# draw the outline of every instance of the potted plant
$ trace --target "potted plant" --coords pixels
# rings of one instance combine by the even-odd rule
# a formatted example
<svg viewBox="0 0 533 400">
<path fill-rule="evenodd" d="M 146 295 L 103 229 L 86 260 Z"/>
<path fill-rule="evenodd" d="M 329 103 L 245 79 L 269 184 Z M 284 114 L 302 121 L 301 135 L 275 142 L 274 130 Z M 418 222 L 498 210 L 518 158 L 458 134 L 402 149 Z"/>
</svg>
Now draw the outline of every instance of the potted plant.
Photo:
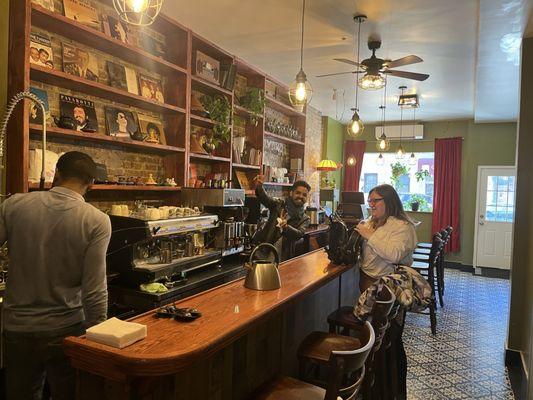
<svg viewBox="0 0 533 400">
<path fill-rule="evenodd" d="M 254 87 L 248 87 L 245 95 L 240 97 L 239 100 L 240 104 L 245 108 L 251 113 L 250 118 L 250 122 L 255 126 L 257 126 L 259 121 L 263 114 L 264 110 L 265 102 L 265 98 L 263 89 L 258 88 Z"/>
<path fill-rule="evenodd" d="M 420 170 L 414 173 L 417 182 L 420 182 L 424 180 L 429 177 L 430 177 L 430 172 L 427 170 Z"/>
<path fill-rule="evenodd" d="M 407 166 L 401 163 L 401 162 L 397 162 L 393 164 L 391 164 L 391 181 L 392 185 L 396 188 L 399 182 L 400 177 L 404 175 L 407 175 L 409 171 Z"/>
<path fill-rule="evenodd" d="M 230 140 L 231 131 L 230 127 L 231 117 L 231 107 L 229 101 L 225 96 L 219 95 L 211 96 L 203 95 L 200 100 L 203 106 L 208 113 L 210 117 L 215 123 L 210 134 L 207 135 L 203 147 L 210 153 L 216 149 L 222 142 L 228 143 Z"/>
<path fill-rule="evenodd" d="M 428 204 L 426 199 L 422 196 L 418 194 L 412 194 L 410 197 L 409 201 L 407 203 L 410 207 L 412 211 L 416 212 L 420 210 L 424 210 Z"/>
</svg>

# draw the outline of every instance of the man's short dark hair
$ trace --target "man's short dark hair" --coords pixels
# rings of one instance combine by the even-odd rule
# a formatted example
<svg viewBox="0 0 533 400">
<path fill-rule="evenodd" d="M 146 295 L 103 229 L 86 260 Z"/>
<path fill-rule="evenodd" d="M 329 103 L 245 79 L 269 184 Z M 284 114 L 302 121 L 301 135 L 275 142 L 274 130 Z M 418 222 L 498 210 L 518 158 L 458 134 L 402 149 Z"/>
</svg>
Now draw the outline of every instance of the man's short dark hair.
<svg viewBox="0 0 533 400">
<path fill-rule="evenodd" d="M 294 183 L 291 188 L 291 191 L 297 190 L 295 189 L 299 187 L 305 187 L 309 193 L 310 190 L 311 192 L 311 188 L 310 185 L 305 181 L 303 180 L 299 180 L 295 182 Z"/>
<path fill-rule="evenodd" d="M 84 153 L 75 151 L 71 151 L 64 154 L 60 157 L 56 165 L 56 167 L 59 172 L 62 179 L 75 179 L 79 180 L 85 184 L 91 183 L 93 179 L 95 179 L 97 172 L 96 164 L 90 156 Z"/>
</svg>

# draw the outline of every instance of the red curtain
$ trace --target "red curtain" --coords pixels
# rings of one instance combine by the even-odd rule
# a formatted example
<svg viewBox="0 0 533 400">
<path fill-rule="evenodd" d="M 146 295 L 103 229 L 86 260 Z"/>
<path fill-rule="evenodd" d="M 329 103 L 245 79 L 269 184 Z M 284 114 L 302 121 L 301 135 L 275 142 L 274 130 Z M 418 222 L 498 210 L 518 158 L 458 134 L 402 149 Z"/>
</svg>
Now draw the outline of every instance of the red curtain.
<svg viewBox="0 0 533 400">
<path fill-rule="evenodd" d="M 435 233 L 450 225 L 453 227 L 453 232 L 448 245 L 448 251 L 455 252 L 460 250 L 459 212 L 460 206 L 461 170 L 462 138 L 448 138 L 446 139 L 435 139 L 434 191 L 432 228 L 432 232 Z"/>
<path fill-rule="evenodd" d="M 359 183 L 362 167 L 364 154 L 366 145 L 366 141 L 358 141 L 348 140 L 344 142 L 344 171 L 343 191 L 359 191 Z M 356 161 L 354 166 L 350 166 L 347 161 L 349 157 L 354 157 Z"/>
</svg>

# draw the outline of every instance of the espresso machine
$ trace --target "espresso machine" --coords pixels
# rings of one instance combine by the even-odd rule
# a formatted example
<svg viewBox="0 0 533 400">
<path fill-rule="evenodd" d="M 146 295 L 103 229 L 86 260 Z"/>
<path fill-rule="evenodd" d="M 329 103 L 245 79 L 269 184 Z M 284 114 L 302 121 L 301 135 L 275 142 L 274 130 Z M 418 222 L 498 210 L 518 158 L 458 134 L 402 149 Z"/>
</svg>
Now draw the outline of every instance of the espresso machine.
<svg viewBox="0 0 533 400">
<path fill-rule="evenodd" d="M 214 231 L 218 225 L 218 216 L 213 214 L 200 214 L 200 215 L 177 217 L 155 220 L 140 217 L 110 216 L 112 228 L 112 233 L 107 255 L 108 276 L 114 276 L 113 282 L 124 286 L 138 289 L 140 284 L 156 282 L 164 283 L 167 289 L 180 284 L 184 276 L 192 271 L 219 263 L 221 259 L 221 252 L 213 246 Z"/>
<path fill-rule="evenodd" d="M 204 212 L 217 215 L 219 220 L 217 229 L 214 232 L 214 244 L 216 248 L 220 250 L 223 257 L 241 253 L 245 248 L 246 234 L 244 221 L 247 216 L 248 210 L 245 206 L 245 192 L 241 189 L 219 188 L 182 188 L 181 194 L 181 198 L 183 205 L 188 207 L 197 206 L 203 209 Z"/>
</svg>

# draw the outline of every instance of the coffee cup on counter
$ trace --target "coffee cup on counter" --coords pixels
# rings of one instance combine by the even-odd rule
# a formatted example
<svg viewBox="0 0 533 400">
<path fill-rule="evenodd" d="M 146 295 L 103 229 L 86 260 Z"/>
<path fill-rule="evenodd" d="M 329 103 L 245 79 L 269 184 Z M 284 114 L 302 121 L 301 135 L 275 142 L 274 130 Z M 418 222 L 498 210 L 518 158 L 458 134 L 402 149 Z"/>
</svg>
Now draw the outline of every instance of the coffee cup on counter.
<svg viewBox="0 0 533 400">
<path fill-rule="evenodd" d="M 146 216 L 148 220 L 157 220 L 161 219 L 161 217 L 160 210 L 157 208 L 148 208 L 146 211 Z"/>
<path fill-rule="evenodd" d="M 117 216 L 129 216 L 129 209 L 127 205 L 126 205 L 114 204 L 116 205 L 112 205 L 110 210 L 109 213 L 110 215 Z"/>
<path fill-rule="evenodd" d="M 161 207 L 159 207 L 160 219 L 168 219 L 169 217 L 169 208 L 165 206 Z"/>
</svg>

